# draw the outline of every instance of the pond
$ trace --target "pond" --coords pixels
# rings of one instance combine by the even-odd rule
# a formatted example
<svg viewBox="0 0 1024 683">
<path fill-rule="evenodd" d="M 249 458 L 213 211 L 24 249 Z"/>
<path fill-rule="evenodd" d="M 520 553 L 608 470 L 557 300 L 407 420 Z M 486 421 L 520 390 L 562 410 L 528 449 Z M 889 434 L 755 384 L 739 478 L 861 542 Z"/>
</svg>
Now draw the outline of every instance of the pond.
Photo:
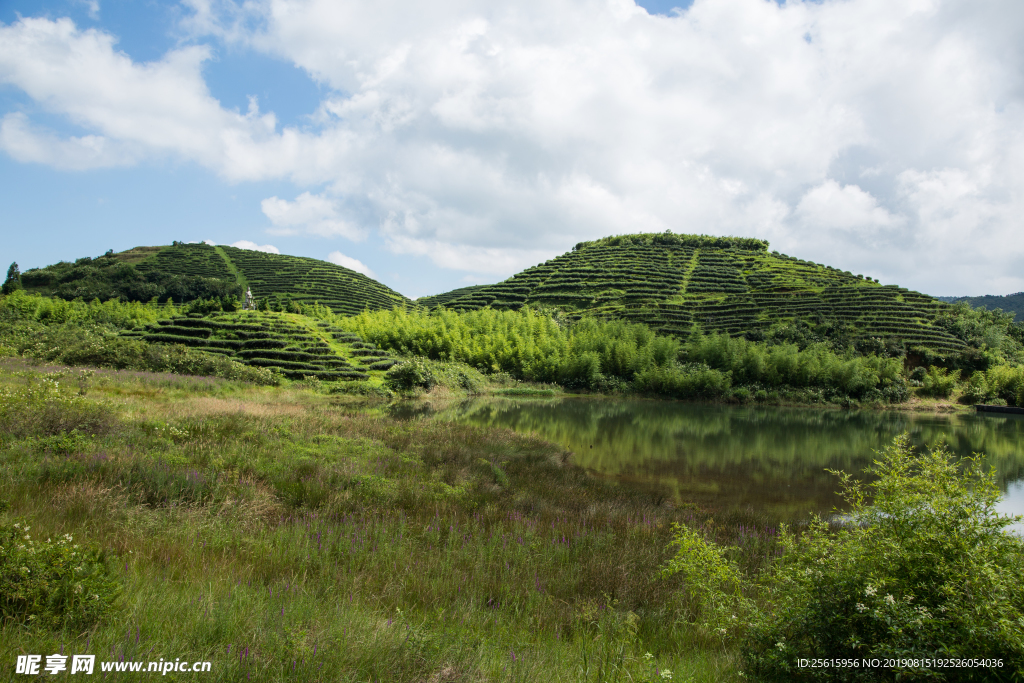
<svg viewBox="0 0 1024 683">
<path fill-rule="evenodd" d="M 837 480 L 826 468 L 860 474 L 872 462 L 875 450 L 883 448 L 897 435 L 907 431 L 916 447 L 931 446 L 943 440 L 956 455 L 985 454 L 985 463 L 995 468 L 997 478 L 1006 495 L 1001 510 L 1012 514 L 1024 514 L 1024 418 L 1010 415 L 946 415 L 883 411 L 705 405 L 664 401 L 573 398 L 547 400 L 473 399 L 436 409 L 426 406 L 397 408 L 408 415 L 419 410 L 431 417 L 534 434 L 572 450 L 575 462 L 598 475 L 626 483 L 660 486 L 677 501 L 690 501 L 716 509 L 747 508 L 780 520 L 806 518 L 811 512 L 828 513 L 842 502 L 835 493 Z"/>
</svg>

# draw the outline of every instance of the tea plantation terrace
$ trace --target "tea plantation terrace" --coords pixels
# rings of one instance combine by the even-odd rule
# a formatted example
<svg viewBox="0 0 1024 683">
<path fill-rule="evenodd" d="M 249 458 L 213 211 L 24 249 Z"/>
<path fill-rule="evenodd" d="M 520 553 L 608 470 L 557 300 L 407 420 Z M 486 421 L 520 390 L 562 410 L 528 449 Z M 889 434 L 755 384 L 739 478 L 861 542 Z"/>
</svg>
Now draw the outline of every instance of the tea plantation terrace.
<svg viewBox="0 0 1024 683">
<path fill-rule="evenodd" d="M 529 303 L 558 307 L 577 317 L 586 313 L 644 323 L 659 332 L 686 339 L 698 323 L 703 332 L 722 332 L 734 335 L 758 333 L 779 322 L 826 321 L 854 330 L 854 338 L 892 338 L 911 345 L 952 352 L 964 349 L 964 343 L 933 323 L 945 304 L 929 296 L 819 264 L 768 251 L 768 243 L 753 239 L 661 234 L 617 236 L 578 244 L 573 250 L 494 285 L 467 288 L 418 300 L 417 304 L 442 305 L 458 310 L 474 310 L 485 306 L 515 309 Z"/>
<path fill-rule="evenodd" d="M 159 272 L 215 278 L 229 280 L 251 290 L 257 300 L 265 299 L 276 309 L 290 301 L 303 304 L 321 303 L 341 315 L 357 314 L 363 310 L 391 309 L 395 306 L 403 307 L 412 304 L 409 299 L 361 273 L 327 262 L 311 258 L 266 253 L 225 246 L 177 243 L 166 247 L 140 247 L 113 255 L 119 259 L 134 263 L 136 268 L 142 273 Z"/>
<path fill-rule="evenodd" d="M 300 379 L 311 376 L 323 381 L 366 380 L 372 372 L 384 372 L 398 362 L 392 355 L 350 333 L 322 322 L 314 324 L 307 318 L 277 313 L 244 311 L 236 314 L 222 314 L 205 317 L 194 314 L 159 321 L 155 324 L 124 332 L 124 336 L 139 338 L 152 343 L 181 344 L 202 351 L 226 356 L 244 364 L 272 369 L 291 379 Z"/>
</svg>

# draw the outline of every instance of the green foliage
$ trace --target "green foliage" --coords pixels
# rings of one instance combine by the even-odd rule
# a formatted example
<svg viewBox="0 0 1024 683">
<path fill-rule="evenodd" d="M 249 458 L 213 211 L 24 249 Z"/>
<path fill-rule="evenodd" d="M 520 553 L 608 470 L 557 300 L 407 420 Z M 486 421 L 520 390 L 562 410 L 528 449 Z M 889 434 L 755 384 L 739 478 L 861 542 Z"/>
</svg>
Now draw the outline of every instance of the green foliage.
<svg viewBox="0 0 1024 683">
<path fill-rule="evenodd" d="M 943 298 L 943 300 L 952 303 L 965 303 L 974 308 L 984 308 L 992 310 L 998 310 L 1008 314 L 1014 314 L 1017 322 L 1024 322 L 1024 291 L 1003 296 L 988 295 L 973 297 Z"/>
<path fill-rule="evenodd" d="M 819 387 L 837 396 L 894 402 L 907 398 L 900 361 L 893 358 L 840 356 L 823 344 L 815 344 L 802 351 L 795 345 L 765 345 L 722 334 L 695 335 L 686 343 L 655 333 L 645 326 L 618 320 L 602 320 L 586 317 L 572 324 L 528 307 L 516 311 L 487 309 L 461 312 L 445 309 L 426 309 L 365 312 L 341 323 L 365 339 L 393 351 L 435 359 L 460 361 L 489 372 L 506 372 L 521 380 L 556 383 L 571 389 L 607 389 L 617 384 L 623 388 L 677 398 L 722 398 L 734 383 L 776 387 Z"/>
<path fill-rule="evenodd" d="M 668 367 L 651 367 L 638 374 L 635 384 L 638 391 L 675 398 L 685 399 L 690 398 L 715 399 L 724 397 L 730 388 L 732 380 L 731 374 L 702 364 L 687 364 L 682 366 Z"/>
<path fill-rule="evenodd" d="M 869 356 L 841 356 L 831 351 L 826 344 L 814 344 L 801 351 L 795 344 L 769 346 L 719 334 L 709 335 L 695 335 L 683 346 L 683 355 L 686 360 L 730 373 L 734 382 L 741 384 L 761 384 L 769 386 L 819 387 L 832 389 L 840 394 L 855 397 L 865 397 L 874 392 L 902 383 L 901 373 L 902 365 L 898 359 Z"/>
<path fill-rule="evenodd" d="M 977 370 L 986 370 L 997 364 L 1024 364 L 1024 328 L 1012 322 L 1015 314 L 981 308 L 972 308 L 965 302 L 960 302 L 944 308 L 936 320 L 936 325 L 963 342 L 967 347 L 967 351 L 949 359 L 943 358 L 942 365 L 970 372 Z"/>
<path fill-rule="evenodd" d="M 364 310 L 390 309 L 395 306 L 405 307 L 411 303 L 407 298 L 365 275 L 337 265 L 316 259 L 259 252 L 224 246 L 217 248 L 225 259 L 246 281 L 259 301 L 258 309 L 298 313 L 322 319 L 335 314 L 349 315 Z"/>
<path fill-rule="evenodd" d="M 960 376 L 960 369 L 950 372 L 945 368 L 934 366 L 930 366 L 923 378 L 923 385 L 919 392 L 924 395 L 942 398 L 948 398 L 956 387 Z"/>
<path fill-rule="evenodd" d="M 643 245 L 674 245 L 691 248 L 704 248 L 731 249 L 766 252 L 769 246 L 768 241 L 752 238 L 722 237 L 703 235 L 693 235 L 675 234 L 668 231 L 662 233 L 643 233 L 612 236 L 593 241 L 578 243 L 573 250 L 582 250 L 589 247 L 607 245 L 616 246 L 624 244 Z"/>
<path fill-rule="evenodd" d="M 70 433 L 79 434 L 103 434 L 110 430 L 116 421 L 108 406 L 86 400 L 81 394 L 81 389 L 75 387 L 74 379 L 68 379 L 67 373 L 51 373 L 38 380 L 31 378 L 21 387 L 0 389 L 0 438 L 41 437 L 64 436 Z M 55 443 L 58 450 L 61 444 Z"/>
<path fill-rule="evenodd" d="M 385 373 L 384 384 L 394 391 L 407 391 L 418 388 L 429 390 L 436 383 L 436 379 L 429 365 L 421 359 L 414 359 L 398 363 Z"/>
<path fill-rule="evenodd" d="M 847 524 L 834 531 L 818 518 L 801 537 L 783 533 L 783 553 L 768 583 L 768 605 L 745 645 L 748 673 L 763 681 L 797 681 L 892 680 L 887 669 L 798 668 L 797 659 L 819 657 L 863 659 L 1002 658 L 1003 668 L 957 670 L 957 680 L 1014 680 L 1024 674 L 1024 587 L 1018 577 L 1024 556 L 1024 541 L 1006 528 L 1020 518 L 1003 517 L 995 510 L 1001 494 L 995 480 L 972 461 L 955 462 L 946 447 L 939 446 L 923 454 L 914 453 L 905 434 L 882 452 L 869 473 L 878 479 L 866 487 L 841 473 L 842 494 L 851 508 Z M 936 677 L 935 671 L 909 664 L 894 667 L 895 672 L 906 679 Z"/>
<path fill-rule="evenodd" d="M 0 617 L 4 621 L 45 628 L 61 629 L 65 627 L 88 628 L 110 613 L 113 601 L 121 588 L 110 570 L 106 554 L 95 548 L 84 548 L 73 542 L 72 536 L 64 535 L 54 540 L 36 541 L 31 537 L 29 525 L 19 522 L 0 522 Z"/>
<path fill-rule="evenodd" d="M 0 322 L 38 321 L 50 324 L 77 323 L 102 323 L 121 328 L 128 328 L 139 324 L 152 323 L 179 313 L 178 309 L 171 305 L 159 305 L 155 302 L 144 303 L 113 300 L 101 302 L 95 299 L 87 303 L 81 300 L 69 301 L 16 290 L 12 295 L 0 298 Z"/>
<path fill-rule="evenodd" d="M 961 401 L 969 403 L 989 403 L 1001 400 L 1006 405 L 1024 406 L 1024 367 L 1013 367 L 1005 365 L 999 365 L 984 371 L 975 371 L 965 383 L 964 392 Z"/>
<path fill-rule="evenodd" d="M 408 299 L 362 274 L 320 260 L 175 241 L 171 246 L 141 247 L 117 254 L 110 252 L 95 259 L 86 257 L 71 263 L 63 262 L 26 272 L 23 277 L 24 285 L 31 290 L 65 299 L 145 301 L 156 299 L 161 302 L 192 303 L 191 312 L 237 311 L 246 284 L 250 286 L 261 310 L 285 311 L 320 316 L 337 313 L 353 314 L 365 308 L 374 309 L 408 305 Z"/>
<path fill-rule="evenodd" d="M 14 349 L 17 354 L 43 361 L 66 364 L 213 376 L 265 385 L 280 384 L 280 376 L 263 368 L 248 366 L 220 355 L 202 352 L 180 344 L 150 344 L 140 340 L 120 336 L 106 325 L 75 324 L 45 325 L 36 323 L 24 322 L 0 328 L 0 342 Z"/>
<path fill-rule="evenodd" d="M 673 525 L 673 539 L 670 546 L 675 548 L 675 554 L 661 569 L 661 575 L 665 578 L 678 575 L 682 580 L 687 594 L 681 618 L 687 623 L 696 626 L 706 638 L 722 640 L 742 633 L 755 604 L 743 594 L 744 578 L 738 566 L 726 556 L 726 550 L 715 543 L 707 540 L 703 534 L 688 526 L 677 523 Z"/>
<path fill-rule="evenodd" d="M 17 263 L 13 262 L 9 267 L 5 280 L 0 291 L 4 295 L 12 294 L 13 292 L 22 288 L 20 270 Z"/>
<path fill-rule="evenodd" d="M 493 285 L 467 288 L 423 299 L 425 306 L 441 305 L 458 310 L 517 309 L 527 305 L 556 307 L 574 316 L 589 315 L 645 324 L 661 334 L 687 340 L 698 325 L 704 332 L 742 336 L 752 340 L 799 344 L 801 349 L 825 341 L 838 353 L 852 346 L 867 354 L 902 356 L 913 346 L 940 353 L 943 366 L 964 361 L 973 365 L 986 356 L 975 353 L 967 360 L 958 357 L 973 347 L 935 321 L 949 306 L 927 296 L 894 286 L 880 286 L 873 280 L 767 250 L 767 243 L 758 240 L 669 233 L 619 236 L 578 244 L 574 250 Z"/>
<path fill-rule="evenodd" d="M 72 263 L 62 262 L 38 269 L 31 269 L 23 274 L 22 283 L 30 290 L 68 300 L 81 299 L 106 301 L 116 299 L 140 302 L 155 299 L 161 302 L 173 301 L 180 303 L 203 299 L 241 296 L 241 289 L 221 262 L 221 268 L 175 269 L 146 268 L 147 262 L 136 264 L 124 260 L 118 254 L 108 253 L 95 259 L 84 257 Z M 184 245 L 176 248 L 203 252 L 214 249 L 205 245 Z"/>
<path fill-rule="evenodd" d="M 330 346 L 329 323 L 285 316 L 262 316 L 254 312 L 227 314 L 238 302 L 232 297 L 194 301 L 181 307 L 166 304 L 111 301 L 67 301 L 19 291 L 0 299 L 0 345 L 6 355 L 27 355 L 37 359 L 81 365 L 204 374 L 265 384 L 279 384 L 280 376 L 265 368 L 276 368 L 283 376 L 297 379 L 312 373 L 323 381 L 365 379 L 370 376 L 364 369 L 384 371 L 395 362 L 387 352 L 375 351 L 361 369 L 353 366 Z M 332 321 L 334 315 L 324 307 L 311 304 L 303 309 Z"/>
</svg>

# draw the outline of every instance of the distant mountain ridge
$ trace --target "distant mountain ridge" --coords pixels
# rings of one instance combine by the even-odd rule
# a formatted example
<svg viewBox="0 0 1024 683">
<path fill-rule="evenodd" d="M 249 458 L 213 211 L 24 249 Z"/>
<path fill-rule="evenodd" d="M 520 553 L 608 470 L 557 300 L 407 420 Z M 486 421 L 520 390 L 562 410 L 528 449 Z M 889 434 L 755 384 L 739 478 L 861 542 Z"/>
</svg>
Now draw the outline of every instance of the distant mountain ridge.
<svg viewBox="0 0 1024 683">
<path fill-rule="evenodd" d="M 1024 291 L 1012 294 L 1004 295 L 987 295 L 971 297 L 936 297 L 942 301 L 948 303 L 967 302 L 972 308 L 985 308 L 991 310 L 1000 309 L 1006 313 L 1015 313 L 1015 322 L 1024 322 Z"/>
<path fill-rule="evenodd" d="M 936 322 L 947 306 L 933 297 L 819 264 L 768 251 L 769 244 L 763 240 L 663 233 L 616 236 L 577 244 L 573 250 L 494 285 L 470 287 L 416 301 L 461 310 L 473 310 L 487 306 L 514 309 L 529 304 L 557 307 L 574 316 L 588 314 L 645 323 L 659 332 L 686 339 L 696 329 L 760 339 L 780 324 L 810 329 L 788 331 L 803 337 L 823 336 L 868 346 L 893 342 L 948 352 L 962 351 L 966 345 Z"/>
</svg>

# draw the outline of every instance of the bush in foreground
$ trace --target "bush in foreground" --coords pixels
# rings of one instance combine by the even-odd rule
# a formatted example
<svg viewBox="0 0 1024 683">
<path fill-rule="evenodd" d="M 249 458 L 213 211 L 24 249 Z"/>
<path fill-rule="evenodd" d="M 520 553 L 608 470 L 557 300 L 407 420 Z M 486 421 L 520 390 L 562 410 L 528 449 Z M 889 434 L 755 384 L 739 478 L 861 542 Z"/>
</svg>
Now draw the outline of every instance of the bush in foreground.
<svg viewBox="0 0 1024 683">
<path fill-rule="evenodd" d="M 29 525 L 16 523 L 0 523 L 0 617 L 6 622 L 22 623 L 47 628 L 88 627 L 107 615 L 120 586 L 109 571 L 105 554 L 93 548 L 84 548 L 74 542 L 70 535 L 44 541 L 32 539 Z"/>
<path fill-rule="evenodd" d="M 984 658 L 1002 660 L 1001 668 L 957 669 L 956 680 L 1020 680 L 1024 673 L 1024 587 L 1020 580 L 1020 568 L 1024 562 L 1024 541 L 1006 529 L 1017 520 L 995 512 L 1000 493 L 992 475 L 984 472 L 972 461 L 957 463 L 943 445 L 917 455 L 904 434 L 882 453 L 869 472 L 879 478 L 865 488 L 845 474 L 840 474 L 843 494 L 851 509 L 849 523 L 835 533 L 819 518 L 801 538 L 783 533 L 783 554 L 767 585 L 767 608 L 754 623 L 745 646 L 748 672 L 761 681 L 849 681 L 892 680 L 894 672 L 901 680 L 942 679 L 949 673 L 921 665 L 887 669 L 838 668 L 818 669 L 798 667 L 799 658 L 901 659 Z"/>
</svg>

